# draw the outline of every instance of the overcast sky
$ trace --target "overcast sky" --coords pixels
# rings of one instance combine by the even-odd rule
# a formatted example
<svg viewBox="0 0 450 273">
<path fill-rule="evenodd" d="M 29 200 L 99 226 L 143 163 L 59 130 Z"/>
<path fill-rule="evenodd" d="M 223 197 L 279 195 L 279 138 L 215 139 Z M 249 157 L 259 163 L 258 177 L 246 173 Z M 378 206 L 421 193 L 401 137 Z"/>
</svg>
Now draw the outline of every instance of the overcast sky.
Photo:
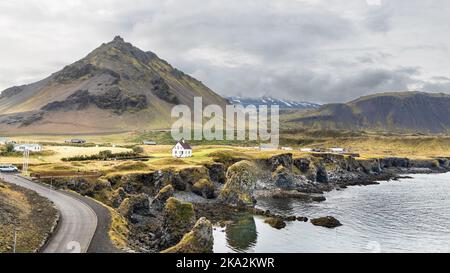
<svg viewBox="0 0 450 273">
<path fill-rule="evenodd" d="M 362 95 L 384 91 L 421 90 L 450 93 L 450 1 L 446 0 L 212 0 L 127 0 L 1 0 L 0 5 L 0 90 L 15 85 L 30 83 L 43 78 L 84 56 L 102 43 L 112 40 L 116 34 L 142 49 L 152 51 L 175 66 L 199 79 L 221 95 L 239 95 L 246 96 L 267 95 L 281 98 L 324 103 L 348 101 Z"/>
</svg>

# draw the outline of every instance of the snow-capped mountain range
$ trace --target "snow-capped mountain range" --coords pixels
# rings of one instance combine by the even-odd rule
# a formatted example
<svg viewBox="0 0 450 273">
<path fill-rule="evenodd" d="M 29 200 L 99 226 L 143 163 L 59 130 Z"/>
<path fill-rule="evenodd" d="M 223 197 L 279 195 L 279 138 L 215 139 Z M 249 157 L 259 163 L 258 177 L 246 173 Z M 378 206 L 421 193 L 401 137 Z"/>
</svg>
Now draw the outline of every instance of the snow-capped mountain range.
<svg viewBox="0 0 450 273">
<path fill-rule="evenodd" d="M 302 109 L 306 110 L 313 109 L 318 109 L 321 105 L 315 103 L 307 102 L 302 102 L 290 100 L 286 100 L 278 99 L 270 97 L 250 98 L 235 96 L 226 98 L 233 104 L 246 106 L 251 105 L 259 106 L 262 105 L 279 105 L 280 109 Z"/>
</svg>

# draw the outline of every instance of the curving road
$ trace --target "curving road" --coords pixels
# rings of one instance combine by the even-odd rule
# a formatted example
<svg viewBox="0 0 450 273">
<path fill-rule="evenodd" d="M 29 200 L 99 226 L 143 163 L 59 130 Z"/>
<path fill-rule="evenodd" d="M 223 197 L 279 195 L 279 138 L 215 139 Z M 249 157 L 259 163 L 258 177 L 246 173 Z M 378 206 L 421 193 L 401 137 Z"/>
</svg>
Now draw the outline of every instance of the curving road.
<svg viewBox="0 0 450 273">
<path fill-rule="evenodd" d="M 44 253 L 86 253 L 89 247 L 96 230 L 98 221 L 95 212 L 85 203 L 71 196 L 60 191 L 54 190 L 19 176 L 10 174 L 0 174 L 0 178 L 6 182 L 20 186 L 34 191 L 42 196 L 47 198 L 55 204 L 60 213 L 60 221 L 57 229 L 43 250 Z"/>
</svg>

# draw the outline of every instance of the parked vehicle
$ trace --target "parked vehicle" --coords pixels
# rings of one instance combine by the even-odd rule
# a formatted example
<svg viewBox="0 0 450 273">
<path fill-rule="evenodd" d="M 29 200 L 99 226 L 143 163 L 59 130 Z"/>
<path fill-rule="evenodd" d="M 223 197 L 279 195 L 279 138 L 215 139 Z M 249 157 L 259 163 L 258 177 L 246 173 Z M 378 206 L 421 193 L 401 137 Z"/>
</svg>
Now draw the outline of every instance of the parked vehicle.
<svg viewBox="0 0 450 273">
<path fill-rule="evenodd" d="M 85 144 L 86 142 L 86 140 L 82 139 L 69 139 L 71 140 L 66 140 L 65 143 L 78 144 Z"/>
<path fill-rule="evenodd" d="M 18 168 L 16 166 L 12 165 L 0 165 L 0 172 L 7 173 L 11 173 L 18 172 Z"/>
</svg>

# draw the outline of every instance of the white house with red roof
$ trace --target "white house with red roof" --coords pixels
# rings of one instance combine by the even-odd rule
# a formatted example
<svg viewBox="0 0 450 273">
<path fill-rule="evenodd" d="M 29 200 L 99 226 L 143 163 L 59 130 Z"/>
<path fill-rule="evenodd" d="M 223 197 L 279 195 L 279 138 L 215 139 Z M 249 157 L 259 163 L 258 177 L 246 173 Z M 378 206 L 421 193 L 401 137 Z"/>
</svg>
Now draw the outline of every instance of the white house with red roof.
<svg viewBox="0 0 450 273">
<path fill-rule="evenodd" d="M 172 156 L 175 158 L 181 158 L 192 157 L 192 147 L 183 139 L 177 142 L 177 143 L 172 149 Z"/>
</svg>

